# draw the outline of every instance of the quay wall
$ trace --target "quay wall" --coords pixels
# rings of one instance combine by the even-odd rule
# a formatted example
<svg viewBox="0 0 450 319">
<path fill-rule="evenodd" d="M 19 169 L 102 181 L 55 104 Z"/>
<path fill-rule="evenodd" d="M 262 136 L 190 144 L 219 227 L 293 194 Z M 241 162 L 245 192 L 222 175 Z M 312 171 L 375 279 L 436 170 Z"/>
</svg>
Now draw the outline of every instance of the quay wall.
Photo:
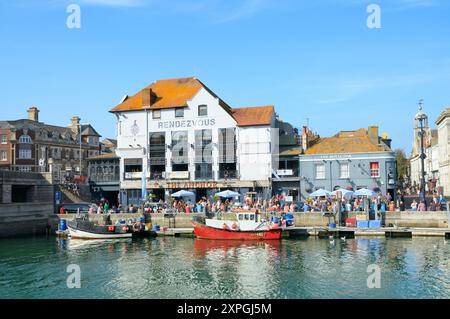
<svg viewBox="0 0 450 319">
<path fill-rule="evenodd" d="M 52 224 L 54 207 L 52 203 L 15 203 L 13 204 L 4 204 L 0 205 L 0 238 L 26 236 L 44 234 L 49 231 L 51 224 Z"/>
<path fill-rule="evenodd" d="M 449 224 L 450 212 L 388 212 L 383 215 L 384 224 L 387 226 L 405 227 L 426 228 L 448 228 Z M 152 214 L 152 224 L 162 226 L 160 227 L 189 228 L 193 227 L 191 223 L 193 216 L 204 216 L 204 214 L 197 214 L 176 214 L 174 221 L 164 217 L 164 214 Z M 328 218 L 323 216 L 322 213 L 312 213 L 293 213 L 296 227 L 324 227 L 328 225 Z M 111 218 L 114 224 L 118 219 L 139 219 L 140 214 L 111 214 Z M 61 218 L 71 220 L 74 218 L 75 214 L 57 215 L 53 225 L 57 230 L 58 220 Z M 103 223 L 103 215 L 94 214 L 90 216 L 91 220 Z M 222 219 L 234 219 L 235 215 L 231 213 L 221 213 Z M 363 215 L 362 213 L 347 213 L 347 218 L 356 218 L 357 215 Z"/>
</svg>

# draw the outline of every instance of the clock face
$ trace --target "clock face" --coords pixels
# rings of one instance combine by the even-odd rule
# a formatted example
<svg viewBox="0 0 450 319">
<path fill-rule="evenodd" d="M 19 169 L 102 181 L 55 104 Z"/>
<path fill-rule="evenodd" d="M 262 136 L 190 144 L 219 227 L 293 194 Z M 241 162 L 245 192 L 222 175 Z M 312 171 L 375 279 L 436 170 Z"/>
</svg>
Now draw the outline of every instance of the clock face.
<svg viewBox="0 0 450 319">
<path fill-rule="evenodd" d="M 135 120 L 133 125 L 131 127 L 131 132 L 133 136 L 136 136 L 139 132 L 139 127 L 136 122 L 136 120 Z"/>
</svg>

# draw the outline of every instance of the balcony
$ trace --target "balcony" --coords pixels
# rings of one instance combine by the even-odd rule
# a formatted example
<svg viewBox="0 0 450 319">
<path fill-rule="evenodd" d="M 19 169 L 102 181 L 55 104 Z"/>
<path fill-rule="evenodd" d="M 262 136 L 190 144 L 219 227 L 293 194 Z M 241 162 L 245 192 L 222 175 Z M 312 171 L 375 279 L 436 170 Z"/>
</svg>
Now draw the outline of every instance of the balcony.
<svg viewBox="0 0 450 319">
<path fill-rule="evenodd" d="M 142 172 L 124 172 L 124 179 L 127 180 L 133 180 L 142 179 Z M 150 174 L 148 172 L 147 174 L 147 178 L 148 178 Z"/>
<path fill-rule="evenodd" d="M 213 175 L 212 171 L 195 171 L 195 180 L 213 180 Z"/>
<path fill-rule="evenodd" d="M 236 179 L 238 178 L 238 174 L 237 170 L 221 170 L 223 171 L 219 171 L 219 179 Z"/>
<path fill-rule="evenodd" d="M 96 183 L 102 183 L 119 182 L 120 180 L 119 175 L 113 174 L 115 175 L 107 175 L 101 174 L 103 175 L 91 175 L 89 178 L 90 181 Z"/>
</svg>

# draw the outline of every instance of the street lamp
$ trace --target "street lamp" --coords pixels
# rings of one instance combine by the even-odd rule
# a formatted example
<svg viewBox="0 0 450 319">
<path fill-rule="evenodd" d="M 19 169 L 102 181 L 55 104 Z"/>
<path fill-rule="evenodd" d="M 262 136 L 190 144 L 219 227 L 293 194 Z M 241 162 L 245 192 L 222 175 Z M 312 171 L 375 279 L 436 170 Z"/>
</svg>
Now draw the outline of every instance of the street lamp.
<svg viewBox="0 0 450 319">
<path fill-rule="evenodd" d="M 427 119 L 427 115 L 422 111 L 423 101 L 424 100 L 420 100 L 419 105 L 419 110 L 415 117 L 416 121 L 418 121 L 420 126 L 420 130 L 419 134 L 420 138 L 421 152 L 420 156 L 421 162 L 421 174 L 420 197 L 420 201 L 423 201 L 425 205 L 425 210 L 427 209 L 427 205 L 425 195 L 425 162 L 426 156 L 424 150 L 424 138 L 425 136 L 424 123 Z"/>
</svg>

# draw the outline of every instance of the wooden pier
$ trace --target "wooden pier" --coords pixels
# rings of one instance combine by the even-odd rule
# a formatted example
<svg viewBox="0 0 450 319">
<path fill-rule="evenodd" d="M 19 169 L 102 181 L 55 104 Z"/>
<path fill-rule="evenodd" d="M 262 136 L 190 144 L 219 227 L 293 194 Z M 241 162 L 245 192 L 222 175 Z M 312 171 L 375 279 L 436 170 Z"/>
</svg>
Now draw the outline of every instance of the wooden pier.
<svg viewBox="0 0 450 319">
<path fill-rule="evenodd" d="M 186 237 L 190 238 L 195 237 L 193 228 L 169 228 L 165 229 L 161 229 L 163 230 L 156 231 L 158 237 L 159 236 L 163 236 L 182 237 Z"/>
<path fill-rule="evenodd" d="M 398 238 L 427 237 L 445 237 L 446 239 L 450 239 L 450 228 L 394 228 L 390 227 L 384 228 L 359 228 L 339 227 L 335 228 L 321 227 L 292 227 L 284 230 L 283 237 L 287 239 L 306 238 L 310 236 L 314 236 L 319 238 L 328 239 L 331 237 L 338 238 L 345 238 L 349 239 L 357 237 L 375 237 Z"/>
</svg>

